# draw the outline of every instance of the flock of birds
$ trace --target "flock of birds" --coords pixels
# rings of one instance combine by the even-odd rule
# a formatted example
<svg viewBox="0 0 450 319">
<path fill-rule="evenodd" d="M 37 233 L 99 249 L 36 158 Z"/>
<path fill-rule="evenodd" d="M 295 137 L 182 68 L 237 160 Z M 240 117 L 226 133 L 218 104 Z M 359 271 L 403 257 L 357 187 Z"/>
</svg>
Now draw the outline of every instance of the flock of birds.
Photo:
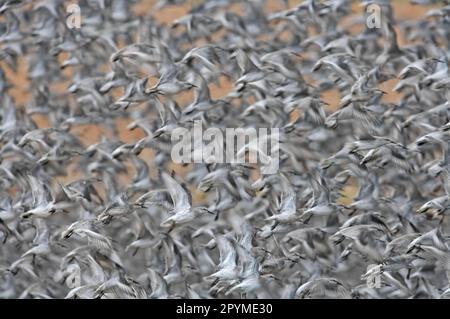
<svg viewBox="0 0 450 319">
<path fill-rule="evenodd" d="M 389 1 L 308 0 L 295 4 L 280 0 L 280 10 L 267 12 L 265 0 L 211 0 L 191 3 L 189 14 L 168 23 L 156 22 L 164 7 L 184 4 L 184 0 L 162 0 L 142 15 L 133 8 L 140 0 L 79 0 L 81 28 L 70 28 L 65 21 L 70 16 L 62 0 L 1 0 L 0 11 L 0 298 L 441 298 L 450 297 L 450 202 L 449 123 L 450 97 L 450 7 L 446 1 L 412 0 L 416 6 L 434 4 L 425 16 L 409 21 L 397 21 Z M 195 121 L 202 121 L 203 128 L 280 128 L 280 167 L 277 173 L 260 175 L 260 166 L 240 163 L 192 163 L 179 168 L 171 163 L 171 133 L 178 127 L 191 128 Z M 5 69 L 16 70 L 22 59 L 26 59 L 29 100 L 18 104 Z M 367 15 L 354 14 L 352 10 L 375 4 L 380 7 L 380 28 L 366 28 Z M 124 119 L 129 123 L 126 130 L 142 132 L 141 139 L 129 144 L 120 139 Z M 387 103 L 383 83 L 395 79 L 399 100 Z M 100 140 L 90 145 L 82 132 L 89 125 L 103 129 Z M 339 93 L 340 100 L 336 109 L 322 98 L 329 89 Z M 211 87 L 231 83 L 231 89 L 220 98 L 212 98 Z M 48 125 L 40 126 L 35 117 L 48 117 Z M 55 89 L 56 84 L 67 84 L 64 90 Z M 355 196 L 348 195 L 353 184 Z"/>
</svg>

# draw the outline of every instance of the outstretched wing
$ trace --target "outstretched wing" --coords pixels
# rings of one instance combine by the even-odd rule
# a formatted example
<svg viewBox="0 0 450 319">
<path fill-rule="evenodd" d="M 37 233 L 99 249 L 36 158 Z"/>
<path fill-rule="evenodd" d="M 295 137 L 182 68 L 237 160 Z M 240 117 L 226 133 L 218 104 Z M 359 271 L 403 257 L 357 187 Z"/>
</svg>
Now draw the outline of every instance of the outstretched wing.
<svg viewBox="0 0 450 319">
<path fill-rule="evenodd" d="M 174 207 L 174 211 L 184 210 L 185 209 L 190 209 L 192 201 L 191 198 L 190 193 L 172 177 L 168 173 L 162 172 L 162 177 L 168 191 L 172 200 Z"/>
</svg>

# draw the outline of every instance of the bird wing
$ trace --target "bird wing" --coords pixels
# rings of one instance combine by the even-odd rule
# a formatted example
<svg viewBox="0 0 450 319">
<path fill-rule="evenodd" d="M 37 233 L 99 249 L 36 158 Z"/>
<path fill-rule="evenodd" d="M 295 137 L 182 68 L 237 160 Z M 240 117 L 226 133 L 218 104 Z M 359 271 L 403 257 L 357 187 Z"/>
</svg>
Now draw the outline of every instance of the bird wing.
<svg viewBox="0 0 450 319">
<path fill-rule="evenodd" d="M 175 212 L 176 211 L 186 209 L 190 209 L 192 202 L 192 200 L 189 192 L 180 184 L 172 177 L 163 171 L 162 176 L 163 180 L 167 188 L 173 202 Z"/>
</svg>

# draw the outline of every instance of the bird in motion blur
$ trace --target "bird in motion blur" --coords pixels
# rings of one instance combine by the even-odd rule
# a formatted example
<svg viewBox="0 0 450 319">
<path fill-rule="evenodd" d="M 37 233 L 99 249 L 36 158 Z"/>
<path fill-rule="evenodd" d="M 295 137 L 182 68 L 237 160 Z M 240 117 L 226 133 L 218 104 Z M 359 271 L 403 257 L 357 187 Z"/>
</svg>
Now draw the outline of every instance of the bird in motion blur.
<svg viewBox="0 0 450 319">
<path fill-rule="evenodd" d="M 393 5 L 388 1 L 315 0 L 301 1 L 268 0 L 146 1 L 139 0 L 77 1 L 82 13 L 79 27 L 68 22 L 66 0 L 4 1 L 0 6 L 0 298 L 424 298 L 450 298 L 450 72 L 448 66 L 450 51 L 449 8 L 445 1 L 414 1 Z M 267 135 L 245 138 L 245 144 L 235 152 L 240 161 L 206 153 L 213 149 L 227 150 L 232 139 L 214 139 L 209 132 L 224 133 L 228 128 L 266 130 Z M 176 138 L 185 138 L 193 156 L 190 161 L 176 161 L 174 154 Z M 277 137 L 276 161 L 260 150 L 267 146 Z M 379 7 L 374 16 L 366 17 L 374 5 Z M 171 6 L 177 16 L 165 14 Z M 206 134 L 197 136 L 197 126 Z M 278 169 L 267 171 L 275 162 Z"/>
</svg>

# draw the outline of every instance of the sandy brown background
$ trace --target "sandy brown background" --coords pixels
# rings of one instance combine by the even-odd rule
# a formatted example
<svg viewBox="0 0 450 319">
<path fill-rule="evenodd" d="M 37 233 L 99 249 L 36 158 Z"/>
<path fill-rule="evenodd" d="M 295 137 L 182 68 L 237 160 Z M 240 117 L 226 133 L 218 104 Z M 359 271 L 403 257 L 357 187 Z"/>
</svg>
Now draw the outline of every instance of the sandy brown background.
<svg viewBox="0 0 450 319">
<path fill-rule="evenodd" d="M 17 107 L 22 107 L 31 97 L 28 90 L 29 82 L 27 76 L 28 65 L 26 58 L 19 58 L 17 73 L 11 69 L 4 63 L 0 61 L 0 66 L 5 72 L 7 79 L 13 85 L 9 92 L 13 97 Z M 201 2 L 198 0 L 187 1 L 187 4 L 164 8 L 157 12 L 153 10 L 154 0 L 143 0 L 132 8 L 139 15 L 148 16 L 164 24 L 168 24 L 188 13 L 193 4 Z M 398 21 L 423 18 L 431 7 L 410 5 L 408 1 L 399 0 L 391 2 Z M 73 129 L 79 136 L 82 142 L 87 145 L 98 142 L 103 135 L 108 136 L 108 132 L 101 128 L 93 125 L 81 125 Z M 130 131 L 125 128 L 131 120 L 125 119 L 119 119 L 117 125 L 120 139 L 125 143 L 134 143 L 144 136 L 143 132 L 139 130 Z M 213 84 L 210 87 L 212 98 L 218 98 L 224 96 L 232 89 L 232 85 L 224 77 L 220 82 L 220 87 Z M 329 111 L 335 110 L 341 96 L 337 90 L 329 90 L 322 95 L 323 100 L 329 104 Z M 396 102 L 401 96 L 391 90 L 399 80 L 394 79 L 383 84 L 381 88 L 388 93 L 384 98 L 386 102 Z M 343 198 L 342 202 L 350 202 L 356 190 L 355 182 L 350 182 L 346 189 L 346 198 Z M 50 84 L 50 89 L 60 92 L 67 89 L 70 84 L 70 80 Z M 49 127 L 48 118 L 44 115 L 40 114 L 32 116 L 40 128 Z M 283 9 L 281 2 L 268 0 L 266 10 L 270 12 Z M 76 178 L 78 174 L 75 170 L 70 172 L 67 176 L 60 176 L 61 181 L 68 182 Z M 179 97 L 180 104 L 191 102 L 192 91 Z M 363 14 L 363 8 L 355 4 L 353 8 L 353 15 Z M 145 150 L 141 156 L 143 158 L 151 159 L 153 155 L 151 150 Z M 69 67 L 63 72 L 69 80 L 73 70 Z M 65 53 L 58 55 L 58 60 L 61 64 L 67 57 Z M 189 167 L 174 167 L 179 173 L 189 170 Z M 302 1 L 290 0 L 288 4 L 292 7 Z M 202 197 L 196 190 L 192 190 L 194 197 Z M 238 13 L 239 6 L 235 5 L 231 10 Z M 400 44 L 405 44 L 398 30 Z M 356 28 L 350 31 L 356 33 L 361 31 Z M 68 3 L 76 3 L 76 1 L 68 1 Z"/>
</svg>

